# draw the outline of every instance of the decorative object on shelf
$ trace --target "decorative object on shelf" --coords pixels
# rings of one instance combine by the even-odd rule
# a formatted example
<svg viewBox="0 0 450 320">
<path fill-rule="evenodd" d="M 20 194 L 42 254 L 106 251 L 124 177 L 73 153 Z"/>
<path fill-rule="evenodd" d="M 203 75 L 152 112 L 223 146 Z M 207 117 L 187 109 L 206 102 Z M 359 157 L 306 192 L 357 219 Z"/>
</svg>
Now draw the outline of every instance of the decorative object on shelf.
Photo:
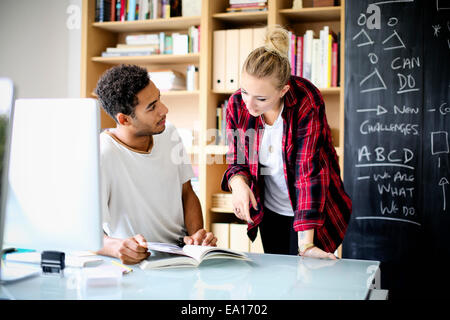
<svg viewBox="0 0 450 320">
<path fill-rule="evenodd" d="M 292 9 L 302 9 L 303 7 L 303 0 L 294 0 L 293 3 Z"/>
<path fill-rule="evenodd" d="M 199 68 L 194 65 L 190 65 L 187 67 L 186 78 L 186 90 L 189 91 L 194 91 L 199 90 Z"/>
</svg>

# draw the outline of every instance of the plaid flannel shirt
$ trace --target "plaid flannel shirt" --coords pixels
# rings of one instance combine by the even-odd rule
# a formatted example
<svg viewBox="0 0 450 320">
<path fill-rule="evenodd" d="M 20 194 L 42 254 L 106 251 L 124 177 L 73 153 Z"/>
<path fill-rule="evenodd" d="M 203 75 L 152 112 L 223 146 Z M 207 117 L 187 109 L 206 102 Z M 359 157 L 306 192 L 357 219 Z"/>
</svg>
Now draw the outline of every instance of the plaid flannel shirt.
<svg viewBox="0 0 450 320">
<path fill-rule="evenodd" d="M 291 76 L 289 83 L 290 88 L 284 97 L 282 151 L 284 173 L 294 214 L 293 227 L 295 231 L 315 230 L 314 243 L 327 252 L 333 252 L 343 240 L 351 214 L 351 200 L 345 191 L 340 175 L 338 158 L 332 143 L 331 131 L 326 119 L 324 102 L 319 90 L 307 80 L 296 76 Z M 251 208 L 250 212 L 254 225 L 248 225 L 248 236 L 253 241 L 256 237 L 258 224 L 263 220 L 264 176 L 258 161 L 259 146 L 262 139 L 264 124 L 261 117 L 254 117 L 250 115 L 241 96 L 240 88 L 229 99 L 226 114 L 228 151 L 226 156 L 228 167 L 223 176 L 221 186 L 223 191 L 230 191 L 228 182 L 234 175 L 239 174 L 246 177 L 258 203 L 258 211 Z"/>
</svg>

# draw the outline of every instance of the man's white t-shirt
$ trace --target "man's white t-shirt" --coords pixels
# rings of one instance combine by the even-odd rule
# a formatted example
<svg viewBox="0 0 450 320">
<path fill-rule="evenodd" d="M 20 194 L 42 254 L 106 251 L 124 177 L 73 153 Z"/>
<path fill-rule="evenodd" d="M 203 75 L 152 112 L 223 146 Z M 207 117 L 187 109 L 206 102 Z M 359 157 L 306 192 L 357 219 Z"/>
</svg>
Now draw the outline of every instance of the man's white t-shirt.
<svg viewBox="0 0 450 320">
<path fill-rule="evenodd" d="M 182 185 L 194 176 L 189 157 L 187 156 L 181 140 L 174 126 L 166 122 L 166 128 L 163 133 L 153 136 L 153 148 L 148 152 L 141 152 L 130 148 L 115 138 L 108 131 L 100 133 L 101 175 L 103 226 L 105 232 L 109 237 L 125 239 L 141 233 L 148 242 L 158 242 L 175 243 L 186 234 L 184 219 L 182 197 Z"/>
</svg>

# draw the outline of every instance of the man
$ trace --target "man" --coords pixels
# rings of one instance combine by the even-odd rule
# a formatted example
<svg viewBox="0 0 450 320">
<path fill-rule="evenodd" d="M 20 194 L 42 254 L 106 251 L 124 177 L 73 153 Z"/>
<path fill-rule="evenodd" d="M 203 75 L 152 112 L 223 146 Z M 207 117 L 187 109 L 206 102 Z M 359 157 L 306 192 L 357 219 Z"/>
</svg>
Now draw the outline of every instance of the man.
<svg viewBox="0 0 450 320">
<path fill-rule="evenodd" d="M 161 102 L 159 90 L 149 78 L 147 70 L 138 66 L 130 65 L 119 65 L 106 71 L 97 84 L 96 93 L 104 109 L 117 123 L 117 128 L 106 130 L 100 134 L 102 185 L 102 205 L 104 232 L 104 247 L 97 253 L 120 258 L 124 264 L 135 264 L 148 257 L 146 241 L 173 243 L 181 241 L 186 244 L 209 245 L 215 246 L 217 241 L 213 234 L 204 230 L 200 203 L 192 188 L 190 180 L 194 175 L 190 164 L 175 158 L 173 150 L 180 150 L 181 140 L 174 126 L 166 122 L 167 107 Z"/>
</svg>

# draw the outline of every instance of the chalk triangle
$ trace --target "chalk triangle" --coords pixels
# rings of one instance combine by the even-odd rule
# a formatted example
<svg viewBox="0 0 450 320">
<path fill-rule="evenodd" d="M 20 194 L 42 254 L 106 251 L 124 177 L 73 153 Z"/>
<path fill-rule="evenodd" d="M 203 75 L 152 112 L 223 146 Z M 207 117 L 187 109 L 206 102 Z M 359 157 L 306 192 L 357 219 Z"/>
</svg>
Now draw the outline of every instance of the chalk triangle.
<svg viewBox="0 0 450 320">
<path fill-rule="evenodd" d="M 373 41 L 364 29 L 360 29 L 362 30 L 352 38 L 352 40 L 356 40 L 356 39 L 361 37 L 365 37 L 366 38 L 361 40 L 363 41 L 356 45 L 359 47 L 368 45 L 372 45 L 374 43 Z"/>
<path fill-rule="evenodd" d="M 360 88 L 365 87 L 366 89 L 361 90 L 361 93 L 374 91 L 381 90 L 386 90 L 387 88 L 383 79 L 379 73 L 379 72 L 376 67 L 375 70 L 370 74 L 363 79 L 360 83 Z"/>
<path fill-rule="evenodd" d="M 406 47 L 401 38 L 398 34 L 396 30 L 394 30 L 394 32 L 382 42 L 382 44 L 386 44 L 387 42 L 391 43 L 389 47 L 386 47 L 382 50 L 390 50 L 397 49 L 406 48 Z"/>
</svg>

